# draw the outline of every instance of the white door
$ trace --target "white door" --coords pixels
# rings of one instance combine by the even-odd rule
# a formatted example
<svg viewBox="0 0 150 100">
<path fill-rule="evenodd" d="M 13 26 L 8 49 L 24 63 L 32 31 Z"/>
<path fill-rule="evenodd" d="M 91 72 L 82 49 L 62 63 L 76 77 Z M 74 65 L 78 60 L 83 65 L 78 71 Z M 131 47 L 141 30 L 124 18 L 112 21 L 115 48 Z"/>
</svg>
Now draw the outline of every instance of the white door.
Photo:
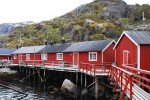
<svg viewBox="0 0 150 100">
<path fill-rule="evenodd" d="M 123 52 L 123 65 L 127 65 L 129 60 L 128 55 L 129 57 L 128 53 L 129 55 L 129 51 L 125 50 Z"/>
<path fill-rule="evenodd" d="M 74 65 L 78 65 L 79 61 L 79 53 L 78 52 L 74 52 L 73 55 L 73 59 Z"/>
</svg>

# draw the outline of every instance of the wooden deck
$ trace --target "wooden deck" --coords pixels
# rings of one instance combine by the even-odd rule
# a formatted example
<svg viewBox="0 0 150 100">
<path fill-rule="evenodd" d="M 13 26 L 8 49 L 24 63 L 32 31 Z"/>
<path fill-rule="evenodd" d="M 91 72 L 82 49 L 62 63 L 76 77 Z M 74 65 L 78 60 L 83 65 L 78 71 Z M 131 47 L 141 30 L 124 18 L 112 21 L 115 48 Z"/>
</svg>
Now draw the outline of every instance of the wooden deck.
<svg viewBox="0 0 150 100">
<path fill-rule="evenodd" d="M 131 100 L 150 100 L 150 79 L 147 78 L 143 76 L 139 76 L 141 75 L 139 73 L 150 75 L 150 72 L 142 70 L 134 69 L 131 68 L 130 70 L 132 69 L 132 71 L 129 71 L 127 69 L 118 67 L 113 65 L 112 64 L 111 69 L 109 64 L 109 67 L 104 65 L 95 66 L 88 64 L 73 64 L 55 63 L 51 63 L 37 64 L 30 63 L 26 64 L 9 64 L 8 66 L 14 67 L 15 66 L 22 66 L 30 68 L 37 68 L 51 70 L 59 71 L 72 72 L 80 72 L 85 74 L 90 75 L 94 77 L 103 76 L 107 76 L 113 78 L 115 82 L 116 83 L 114 87 L 114 91 L 115 91 L 117 86 L 120 86 L 121 90 L 121 91 L 120 95 L 119 100 L 122 100 L 122 98 L 124 95 L 125 93 L 130 99 Z M 141 87 L 143 87 L 147 88 L 149 92 L 147 92 Z M 145 84 L 145 82 L 146 80 L 148 84 Z M 145 81 L 140 81 L 143 80 Z M 136 70 L 136 74 L 135 72 Z M 138 85 L 139 84 L 141 85 Z"/>
</svg>

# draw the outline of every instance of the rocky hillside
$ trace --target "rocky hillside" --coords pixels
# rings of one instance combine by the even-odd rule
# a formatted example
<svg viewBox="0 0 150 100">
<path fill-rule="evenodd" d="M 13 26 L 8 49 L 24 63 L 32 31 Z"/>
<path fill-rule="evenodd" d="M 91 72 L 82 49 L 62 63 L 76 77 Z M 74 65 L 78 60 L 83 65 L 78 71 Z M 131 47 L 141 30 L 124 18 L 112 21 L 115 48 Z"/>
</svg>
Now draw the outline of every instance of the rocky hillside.
<svg viewBox="0 0 150 100">
<path fill-rule="evenodd" d="M 53 42 L 58 43 L 62 41 L 62 39 L 64 39 L 68 42 L 73 41 L 81 41 L 92 40 L 107 39 L 109 38 L 114 39 L 118 39 L 123 30 L 150 30 L 150 24 L 149 26 L 150 18 L 150 6 L 146 4 L 144 5 L 126 5 L 128 4 L 121 0 L 94 0 L 94 1 L 88 4 L 82 5 L 78 7 L 72 11 L 66 14 L 52 20 L 40 22 L 40 23 L 29 25 L 22 27 L 18 27 L 13 30 L 9 36 L 5 36 L 0 38 L 0 45 L 3 44 L 3 46 L 12 47 L 16 47 L 16 45 L 24 45 L 22 46 L 31 45 L 40 45 L 47 41 L 48 43 Z M 144 11 L 146 20 L 142 22 L 142 14 Z"/>
<path fill-rule="evenodd" d="M 7 36 L 7 33 L 11 33 L 16 27 L 23 27 L 27 25 L 33 24 L 33 22 L 29 21 L 28 22 L 14 23 L 6 23 L 0 24 L 0 35 L 5 35 L 6 34 Z"/>
</svg>

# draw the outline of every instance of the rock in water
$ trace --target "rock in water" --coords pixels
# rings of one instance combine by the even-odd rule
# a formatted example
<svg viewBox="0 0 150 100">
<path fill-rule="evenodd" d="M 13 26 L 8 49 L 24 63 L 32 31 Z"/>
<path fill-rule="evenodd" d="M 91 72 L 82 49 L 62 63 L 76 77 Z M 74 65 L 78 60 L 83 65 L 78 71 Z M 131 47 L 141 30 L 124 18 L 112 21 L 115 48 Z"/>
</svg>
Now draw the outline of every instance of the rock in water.
<svg viewBox="0 0 150 100">
<path fill-rule="evenodd" d="M 77 98 L 79 94 L 79 90 L 78 87 L 69 80 L 67 79 L 65 79 L 61 87 L 61 92 L 65 95 L 72 98 Z"/>
<path fill-rule="evenodd" d="M 7 75 L 14 74 L 18 72 L 11 70 L 8 68 L 0 68 L 0 74 Z"/>
</svg>

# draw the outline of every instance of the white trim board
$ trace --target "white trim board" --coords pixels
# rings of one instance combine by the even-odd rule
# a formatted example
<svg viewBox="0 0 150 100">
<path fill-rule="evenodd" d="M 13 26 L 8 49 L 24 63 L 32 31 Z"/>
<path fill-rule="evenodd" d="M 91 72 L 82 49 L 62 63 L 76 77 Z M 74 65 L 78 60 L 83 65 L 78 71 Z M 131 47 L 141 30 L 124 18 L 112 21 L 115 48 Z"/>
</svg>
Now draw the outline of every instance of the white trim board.
<svg viewBox="0 0 150 100">
<path fill-rule="evenodd" d="M 121 40 L 124 35 L 125 35 L 137 46 L 139 45 L 127 34 L 126 33 L 126 31 L 123 31 L 122 35 L 121 35 L 116 44 L 114 47 L 114 50 L 116 48 L 118 44 Z"/>
<path fill-rule="evenodd" d="M 137 68 L 140 69 L 140 45 L 138 45 L 137 49 L 138 47 L 137 52 Z"/>
</svg>

